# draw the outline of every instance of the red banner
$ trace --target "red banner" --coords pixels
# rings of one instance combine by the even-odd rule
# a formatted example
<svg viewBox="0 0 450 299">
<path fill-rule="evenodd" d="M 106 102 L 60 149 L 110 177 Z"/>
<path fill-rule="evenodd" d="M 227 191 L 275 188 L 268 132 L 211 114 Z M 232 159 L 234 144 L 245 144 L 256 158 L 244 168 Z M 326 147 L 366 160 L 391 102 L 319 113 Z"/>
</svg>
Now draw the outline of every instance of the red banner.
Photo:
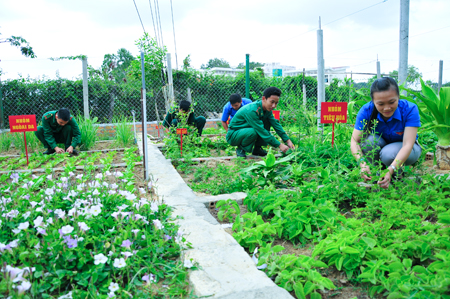
<svg viewBox="0 0 450 299">
<path fill-rule="evenodd" d="M 321 105 L 321 123 L 346 123 L 347 121 L 347 102 L 322 102 Z"/>
<path fill-rule="evenodd" d="M 280 120 L 280 111 L 273 110 L 272 113 L 273 111 L 273 115 L 275 119 Z"/>
<path fill-rule="evenodd" d="M 176 130 L 176 134 L 187 134 L 187 128 L 177 128 Z"/>
<path fill-rule="evenodd" d="M 36 116 L 37 115 L 16 115 L 12 116 L 9 116 L 10 132 L 22 132 L 33 131 L 37 131 Z"/>
</svg>

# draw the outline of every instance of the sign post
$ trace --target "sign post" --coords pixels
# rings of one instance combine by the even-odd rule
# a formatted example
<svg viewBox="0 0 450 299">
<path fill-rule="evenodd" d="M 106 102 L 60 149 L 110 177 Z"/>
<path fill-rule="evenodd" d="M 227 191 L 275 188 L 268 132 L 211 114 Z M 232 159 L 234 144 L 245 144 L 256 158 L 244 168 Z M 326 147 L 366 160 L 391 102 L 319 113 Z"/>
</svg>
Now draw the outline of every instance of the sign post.
<svg viewBox="0 0 450 299">
<path fill-rule="evenodd" d="M 322 124 L 327 123 L 332 123 L 332 147 L 334 147 L 334 133 L 335 123 L 347 123 L 347 108 L 348 102 L 321 102 L 321 118 L 320 120 Z"/>
<path fill-rule="evenodd" d="M 37 131 L 36 116 L 37 115 L 16 115 L 14 116 L 9 116 L 10 131 L 11 133 L 16 132 L 23 132 L 24 134 L 24 139 L 26 154 L 27 161 L 27 165 L 29 164 L 28 153 L 27 149 L 26 134 L 27 131 Z"/>
<path fill-rule="evenodd" d="M 180 135 L 181 142 L 180 147 L 180 153 L 182 157 L 182 148 L 183 140 L 182 136 L 185 134 L 187 134 L 187 128 L 177 128 L 175 133 Z"/>
</svg>

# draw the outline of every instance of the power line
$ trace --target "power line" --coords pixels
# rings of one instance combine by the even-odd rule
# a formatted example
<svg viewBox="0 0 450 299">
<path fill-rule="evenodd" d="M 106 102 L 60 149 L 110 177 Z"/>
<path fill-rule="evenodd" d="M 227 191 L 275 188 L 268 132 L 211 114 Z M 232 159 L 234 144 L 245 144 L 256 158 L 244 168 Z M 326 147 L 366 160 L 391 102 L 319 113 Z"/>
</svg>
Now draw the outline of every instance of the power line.
<svg viewBox="0 0 450 299">
<path fill-rule="evenodd" d="M 173 10 L 172 0 L 170 0 L 171 9 L 172 19 L 173 31 L 174 41 L 175 51 L 176 65 L 177 71 L 178 69 L 177 52 L 176 44 L 175 31 L 174 23 Z"/>
<path fill-rule="evenodd" d="M 146 33 L 146 31 L 143 24 L 139 11 L 136 4 L 135 0 L 133 0 L 138 16 L 143 29 L 144 33 Z"/>
<path fill-rule="evenodd" d="M 387 0 L 383 0 L 383 1 L 377 3 L 349 14 L 329 22 L 322 26 L 325 26 L 353 15 L 365 10 L 373 7 L 382 3 L 387 2 Z M 272 45 L 272 46 L 265 47 L 258 51 L 257 51 L 253 53 L 257 53 L 270 48 L 274 47 L 298 37 L 303 35 L 317 30 L 317 28 L 316 28 L 304 32 L 298 35 L 292 37 L 285 40 Z"/>
<path fill-rule="evenodd" d="M 162 31 L 162 27 L 160 18 L 159 1 L 160 0 L 155 0 L 156 2 L 155 11 L 158 13 L 156 14 L 157 20 L 158 24 L 159 22 L 159 26 L 161 41 L 161 45 L 162 43 L 161 49 L 164 50 L 164 44 Z"/>
<path fill-rule="evenodd" d="M 155 23 L 153 15 L 153 11 L 151 3 L 151 0 L 149 0 L 149 4 L 151 13 L 152 20 L 155 36 L 155 40 L 156 40 L 158 47 L 159 45 L 156 29 L 155 24 Z"/>
</svg>

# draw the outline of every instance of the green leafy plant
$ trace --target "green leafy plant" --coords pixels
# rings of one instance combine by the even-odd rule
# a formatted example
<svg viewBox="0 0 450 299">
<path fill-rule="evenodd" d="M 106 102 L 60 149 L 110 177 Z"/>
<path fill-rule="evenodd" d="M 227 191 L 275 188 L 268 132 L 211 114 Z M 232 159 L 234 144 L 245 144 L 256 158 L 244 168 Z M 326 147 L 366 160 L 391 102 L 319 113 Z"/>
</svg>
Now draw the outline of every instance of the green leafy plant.
<svg viewBox="0 0 450 299">
<path fill-rule="evenodd" d="M 116 143 L 120 146 L 124 147 L 128 147 L 132 145 L 134 140 L 134 134 L 131 124 L 130 126 L 131 120 L 131 119 L 125 116 L 120 116 L 122 117 L 115 117 L 113 121 L 115 125 L 116 131 Z"/>
<path fill-rule="evenodd" d="M 0 152 L 4 152 L 8 151 L 11 147 L 12 141 L 13 138 L 11 134 L 7 132 L 2 132 L 4 133 L 0 133 Z"/>
<path fill-rule="evenodd" d="M 98 119 L 97 117 L 91 118 L 93 119 L 88 118 L 80 117 L 78 123 L 81 133 L 81 138 L 80 149 L 84 151 L 90 150 L 94 146 L 96 141 L 97 141 L 97 136 L 98 126 L 96 126 Z"/>
<path fill-rule="evenodd" d="M 216 204 L 216 208 L 220 209 L 219 210 L 217 216 L 221 222 L 223 219 L 227 219 L 229 222 L 233 222 L 235 217 L 240 215 L 240 209 L 238 204 L 235 200 L 229 199 L 227 200 L 219 200 Z"/>
</svg>

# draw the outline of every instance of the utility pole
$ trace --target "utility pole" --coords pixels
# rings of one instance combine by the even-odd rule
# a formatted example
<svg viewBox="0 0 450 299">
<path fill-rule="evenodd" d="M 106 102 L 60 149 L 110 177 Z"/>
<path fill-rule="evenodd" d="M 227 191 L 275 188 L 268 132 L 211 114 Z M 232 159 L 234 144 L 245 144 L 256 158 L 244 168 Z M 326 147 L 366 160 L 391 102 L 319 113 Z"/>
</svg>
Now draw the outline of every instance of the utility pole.
<svg viewBox="0 0 450 299">
<path fill-rule="evenodd" d="M 142 137 L 144 156 L 143 163 L 144 161 L 144 180 L 148 181 L 149 177 L 149 170 L 148 151 L 147 146 L 148 148 L 147 139 L 147 117 L 146 108 L 146 91 L 145 76 L 144 57 L 144 53 L 145 52 L 141 51 L 141 58 L 142 86 L 141 90 L 142 112 Z"/>
<path fill-rule="evenodd" d="M 89 113 L 88 91 L 88 86 L 87 67 L 87 57 L 85 56 L 83 57 L 82 58 L 83 80 L 83 106 L 85 120 L 90 118 Z"/>
<path fill-rule="evenodd" d="M 439 70 L 438 87 L 438 95 L 442 86 L 443 70 L 443 60 L 440 60 L 439 63 Z"/>
<path fill-rule="evenodd" d="M 409 14 L 410 0 L 400 0 L 400 29 L 399 52 L 399 68 L 398 72 L 399 76 L 398 78 L 399 84 L 403 84 L 406 88 L 406 83 L 408 67 L 408 53 L 409 31 Z"/>
<path fill-rule="evenodd" d="M 381 78 L 380 63 L 378 60 L 378 56 L 377 59 L 377 79 L 380 79 Z"/>
<path fill-rule="evenodd" d="M 168 53 L 166 55 L 167 63 L 168 79 L 169 91 L 168 89 L 169 95 L 168 94 L 169 102 L 169 108 L 173 106 L 175 101 L 174 96 L 173 78 L 172 71 L 171 59 L 171 55 L 172 54 Z"/>
<path fill-rule="evenodd" d="M 321 20 L 319 16 L 319 28 L 317 31 L 317 61 L 318 65 L 317 74 L 318 87 L 317 94 L 318 94 L 317 99 L 317 118 L 318 116 L 317 123 L 318 129 L 320 129 L 321 107 L 321 103 L 325 101 L 325 85 L 324 70 L 323 47 L 323 31 L 321 28 Z"/>
<path fill-rule="evenodd" d="M 246 78 L 245 85 L 245 97 L 249 99 L 250 97 L 250 92 L 249 94 L 250 86 L 249 69 L 249 58 L 250 54 L 246 54 L 246 60 L 245 77 Z"/>
</svg>

